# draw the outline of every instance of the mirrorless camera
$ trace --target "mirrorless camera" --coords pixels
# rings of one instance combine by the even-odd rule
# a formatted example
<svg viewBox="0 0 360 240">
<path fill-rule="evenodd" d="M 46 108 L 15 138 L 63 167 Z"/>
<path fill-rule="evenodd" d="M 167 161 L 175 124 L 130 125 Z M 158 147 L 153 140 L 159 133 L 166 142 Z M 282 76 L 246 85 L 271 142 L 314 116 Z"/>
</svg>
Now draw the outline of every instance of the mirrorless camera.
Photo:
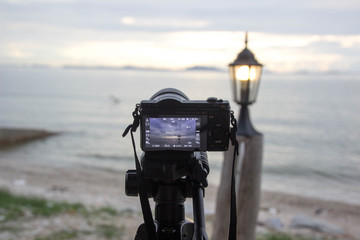
<svg viewBox="0 0 360 240">
<path fill-rule="evenodd" d="M 144 100 L 140 102 L 141 129 L 141 147 L 144 152 L 160 151 L 227 151 L 229 142 L 230 112 L 230 102 L 211 97 L 205 101 L 191 100 L 183 93 L 177 89 L 167 88 L 157 92 L 148 100 Z"/>
</svg>

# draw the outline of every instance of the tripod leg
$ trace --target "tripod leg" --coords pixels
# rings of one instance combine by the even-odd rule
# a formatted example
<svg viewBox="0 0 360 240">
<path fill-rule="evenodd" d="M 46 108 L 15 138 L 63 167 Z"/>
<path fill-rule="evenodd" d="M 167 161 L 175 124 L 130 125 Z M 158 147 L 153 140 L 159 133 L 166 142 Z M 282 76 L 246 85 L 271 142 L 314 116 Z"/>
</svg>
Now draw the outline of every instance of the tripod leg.
<svg viewBox="0 0 360 240">
<path fill-rule="evenodd" d="M 134 240 L 149 240 L 146 228 L 146 226 L 144 223 L 140 225 L 137 230 Z"/>
<path fill-rule="evenodd" d="M 194 224 L 194 229 L 193 240 L 208 240 L 208 237 L 206 231 L 205 221 L 204 210 L 203 197 L 204 191 L 202 187 L 198 183 L 194 183 L 194 185 L 192 191 L 193 197 L 192 195 L 193 200 L 193 204 Z"/>
</svg>

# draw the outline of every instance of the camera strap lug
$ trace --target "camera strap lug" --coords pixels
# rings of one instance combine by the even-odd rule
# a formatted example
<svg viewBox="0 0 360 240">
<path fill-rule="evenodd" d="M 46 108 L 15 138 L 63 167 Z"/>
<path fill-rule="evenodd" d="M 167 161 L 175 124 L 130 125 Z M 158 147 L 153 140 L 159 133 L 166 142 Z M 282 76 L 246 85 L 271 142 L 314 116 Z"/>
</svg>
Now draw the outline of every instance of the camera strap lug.
<svg viewBox="0 0 360 240">
<path fill-rule="evenodd" d="M 234 115 L 234 113 L 232 110 L 230 115 L 231 119 L 231 125 L 232 127 L 230 131 L 230 139 L 232 144 L 235 148 L 236 154 L 239 155 L 238 148 L 239 148 L 238 145 L 239 145 L 237 139 L 236 140 L 237 125 L 237 121 Z"/>
<path fill-rule="evenodd" d="M 130 128 L 132 132 L 135 132 L 137 129 L 140 123 L 140 121 L 139 106 L 141 105 L 137 104 L 136 103 L 136 107 L 132 114 L 132 115 L 134 119 L 132 124 L 131 124 L 127 127 L 122 135 L 122 137 L 125 137 L 128 133 L 130 130 Z"/>
</svg>

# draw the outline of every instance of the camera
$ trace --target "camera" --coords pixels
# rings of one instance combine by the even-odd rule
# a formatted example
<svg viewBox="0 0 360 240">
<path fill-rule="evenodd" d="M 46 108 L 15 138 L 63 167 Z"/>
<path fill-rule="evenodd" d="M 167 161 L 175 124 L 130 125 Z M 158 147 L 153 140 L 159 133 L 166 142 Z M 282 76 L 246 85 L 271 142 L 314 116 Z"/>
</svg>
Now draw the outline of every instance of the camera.
<svg viewBox="0 0 360 240">
<path fill-rule="evenodd" d="M 230 138 L 232 143 L 236 132 L 233 114 L 230 110 L 229 102 L 212 97 L 204 101 L 191 100 L 182 92 L 173 88 L 166 88 L 157 92 L 148 100 L 144 100 L 137 104 L 133 114 L 134 122 L 127 127 L 123 135 L 124 137 L 131 130 L 136 170 L 127 170 L 125 191 L 128 196 L 139 196 L 144 219 L 144 223 L 139 226 L 135 236 L 135 240 L 208 240 L 206 231 L 203 199 L 207 185 L 207 176 L 210 170 L 206 151 L 227 151 Z M 187 198 L 192 198 L 194 223 L 185 219 L 185 208 L 184 203 Z M 140 124 L 140 130 L 141 148 L 144 152 L 138 160 L 133 134 Z M 155 202 L 155 220 L 153 217 L 148 198 L 152 198 Z"/>
<path fill-rule="evenodd" d="M 139 109 L 141 117 L 141 147 L 144 152 L 159 151 L 227 151 L 229 142 L 230 113 L 230 107 L 229 102 L 212 97 L 208 98 L 207 101 L 191 100 L 183 93 L 177 89 L 167 88 L 157 92 L 148 100 L 141 101 Z"/>
</svg>

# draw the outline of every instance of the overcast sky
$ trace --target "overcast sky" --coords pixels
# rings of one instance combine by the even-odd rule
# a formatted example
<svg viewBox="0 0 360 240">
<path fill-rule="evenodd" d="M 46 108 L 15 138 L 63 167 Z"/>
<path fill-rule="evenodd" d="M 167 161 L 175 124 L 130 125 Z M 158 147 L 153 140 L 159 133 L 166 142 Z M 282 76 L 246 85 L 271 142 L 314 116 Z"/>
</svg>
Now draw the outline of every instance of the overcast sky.
<svg viewBox="0 0 360 240">
<path fill-rule="evenodd" d="M 249 47 L 255 54 L 258 60 L 265 65 L 268 70 L 282 72 L 305 70 L 310 71 L 342 71 L 359 72 L 360 58 L 360 0 L 308 0 L 298 1 L 280 0 L 224 1 L 206 0 L 159 1 L 81 0 L 0 0 L 0 64 L 45 64 L 60 66 L 65 64 L 76 65 L 105 65 L 114 66 L 133 65 L 147 67 L 171 68 L 175 69 L 196 65 L 204 65 L 225 68 L 243 47 L 244 31 L 249 31 Z"/>
</svg>

